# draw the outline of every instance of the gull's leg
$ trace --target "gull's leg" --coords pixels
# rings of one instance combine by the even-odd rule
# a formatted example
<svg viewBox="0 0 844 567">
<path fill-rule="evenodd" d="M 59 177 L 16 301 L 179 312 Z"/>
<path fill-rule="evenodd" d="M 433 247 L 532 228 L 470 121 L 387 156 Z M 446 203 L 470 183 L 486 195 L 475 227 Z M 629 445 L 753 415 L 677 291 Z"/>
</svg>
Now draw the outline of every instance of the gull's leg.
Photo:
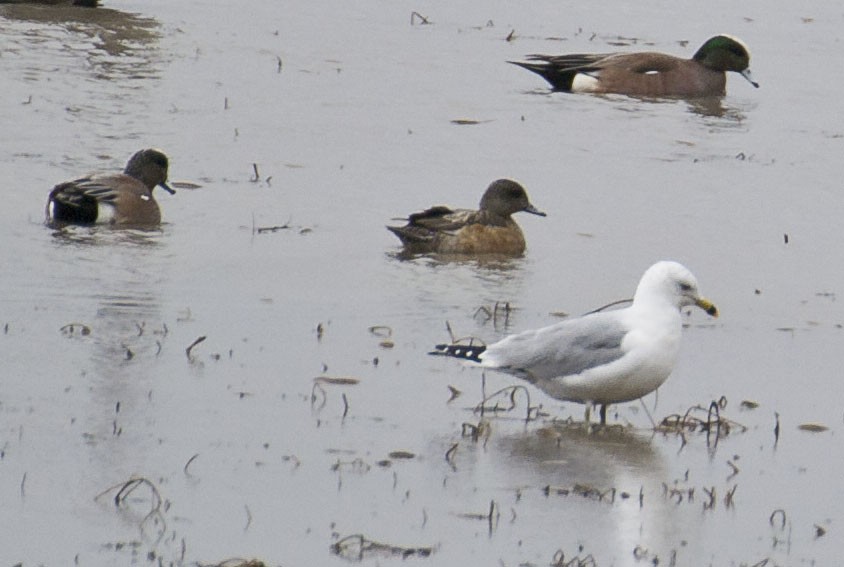
<svg viewBox="0 0 844 567">
<path fill-rule="evenodd" d="M 608 404 L 602 404 L 600 408 L 600 421 L 601 425 L 606 425 L 606 417 Z"/>
</svg>

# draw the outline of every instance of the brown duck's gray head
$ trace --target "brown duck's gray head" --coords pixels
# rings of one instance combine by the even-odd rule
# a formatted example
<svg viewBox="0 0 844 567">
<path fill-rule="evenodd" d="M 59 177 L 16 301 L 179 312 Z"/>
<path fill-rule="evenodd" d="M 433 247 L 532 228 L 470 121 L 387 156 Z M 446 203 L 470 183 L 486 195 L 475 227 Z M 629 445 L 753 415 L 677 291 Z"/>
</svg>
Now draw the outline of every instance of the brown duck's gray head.
<svg viewBox="0 0 844 567">
<path fill-rule="evenodd" d="M 167 157 L 162 151 L 150 148 L 141 150 L 135 153 L 130 159 L 126 166 L 124 173 L 139 180 L 151 190 L 157 186 L 160 186 L 171 194 L 175 194 L 175 190 L 170 187 L 167 183 L 169 162 Z"/>
<path fill-rule="evenodd" d="M 500 179 L 495 181 L 488 187 L 481 200 L 479 208 L 494 214 L 506 217 L 517 212 L 526 212 L 540 216 L 547 216 L 544 212 L 540 211 L 531 204 L 524 188 L 517 182 L 507 179 Z"/>
</svg>

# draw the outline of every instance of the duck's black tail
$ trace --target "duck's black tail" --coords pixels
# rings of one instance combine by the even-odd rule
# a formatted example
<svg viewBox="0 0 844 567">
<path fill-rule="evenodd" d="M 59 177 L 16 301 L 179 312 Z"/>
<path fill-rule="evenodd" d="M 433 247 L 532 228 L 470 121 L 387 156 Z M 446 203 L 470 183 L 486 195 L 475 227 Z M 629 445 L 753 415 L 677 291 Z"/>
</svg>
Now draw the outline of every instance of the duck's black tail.
<svg viewBox="0 0 844 567">
<path fill-rule="evenodd" d="M 452 357 L 469 360 L 476 362 L 481 362 L 480 355 L 488 348 L 484 345 L 473 345 L 451 344 L 440 344 L 435 346 L 433 351 L 427 354 L 434 355 L 448 356 Z"/>
</svg>

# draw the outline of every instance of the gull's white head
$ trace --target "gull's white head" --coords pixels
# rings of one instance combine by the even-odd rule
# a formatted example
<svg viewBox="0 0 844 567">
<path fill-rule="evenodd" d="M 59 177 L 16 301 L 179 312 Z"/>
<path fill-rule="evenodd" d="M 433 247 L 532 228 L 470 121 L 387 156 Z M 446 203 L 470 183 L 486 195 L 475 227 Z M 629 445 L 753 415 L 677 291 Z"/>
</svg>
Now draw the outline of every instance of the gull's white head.
<svg viewBox="0 0 844 567">
<path fill-rule="evenodd" d="M 666 302 L 679 308 L 696 305 L 714 317 L 718 317 L 718 311 L 713 303 L 699 294 L 697 278 L 684 266 L 674 261 L 660 261 L 648 268 L 642 277 L 637 288 L 634 298 L 634 304 L 653 301 Z"/>
</svg>

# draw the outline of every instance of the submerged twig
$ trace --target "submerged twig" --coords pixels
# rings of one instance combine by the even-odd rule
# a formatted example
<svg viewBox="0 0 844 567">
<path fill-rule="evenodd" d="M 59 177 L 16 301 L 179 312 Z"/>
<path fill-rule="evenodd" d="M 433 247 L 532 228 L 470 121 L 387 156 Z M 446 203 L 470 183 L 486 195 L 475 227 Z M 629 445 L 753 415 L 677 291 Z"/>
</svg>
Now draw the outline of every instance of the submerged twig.
<svg viewBox="0 0 844 567">
<path fill-rule="evenodd" d="M 493 532 L 498 523 L 500 516 L 497 503 L 491 499 L 488 511 L 485 513 L 465 513 L 459 514 L 460 517 L 468 519 L 481 520 L 486 521 L 488 525 L 488 529 L 490 534 Z"/>
<path fill-rule="evenodd" d="M 453 443 L 450 447 L 445 454 L 445 459 L 454 470 L 456 470 L 456 466 L 454 462 L 454 458 L 456 454 L 457 450 L 459 446 L 459 443 Z"/>
<path fill-rule="evenodd" d="M 199 344 L 206 340 L 207 336 L 200 336 L 189 345 L 186 349 L 186 355 L 189 361 L 193 362 L 192 349 Z"/>
<path fill-rule="evenodd" d="M 707 408 L 697 405 L 690 407 L 683 415 L 673 414 L 665 417 L 654 430 L 665 433 L 674 433 L 682 435 L 687 432 L 706 432 L 708 442 L 713 431 L 715 435 L 715 444 L 722 437 L 729 435 L 734 429 L 743 432 L 747 430 L 745 426 L 721 416 L 721 410 L 725 408 L 727 404 L 726 398 L 723 397 L 716 401 L 712 401 Z M 699 415 L 705 412 L 705 416 Z"/>
<path fill-rule="evenodd" d="M 432 23 L 424 16 L 419 13 L 420 12 L 412 11 L 410 21 L 411 26 L 416 24 L 416 20 L 419 20 L 419 23 L 423 25 L 428 25 Z"/>
<path fill-rule="evenodd" d="M 187 461 L 183 468 L 183 473 L 188 476 L 192 476 L 192 475 L 188 470 L 188 469 L 193 462 L 194 461 L 199 457 L 199 453 L 196 453 Z"/>
<path fill-rule="evenodd" d="M 360 534 L 354 534 L 343 538 L 330 546 L 331 552 L 346 559 L 357 561 L 362 561 L 364 557 L 372 555 L 397 556 L 402 558 L 417 557 L 429 557 L 434 551 L 433 547 L 406 547 L 381 543 L 371 540 Z"/>
<path fill-rule="evenodd" d="M 580 556 L 576 556 L 567 561 L 565 558 L 565 554 L 562 550 L 558 550 L 555 554 L 550 565 L 552 567 L 597 567 L 597 563 L 593 556 L 590 554 L 582 558 Z"/>
<path fill-rule="evenodd" d="M 473 411 L 482 415 L 487 411 L 495 413 L 513 411 L 517 406 L 516 399 L 516 395 L 519 391 L 524 392 L 527 399 L 527 406 L 526 410 L 525 421 L 530 421 L 538 418 L 538 412 L 541 406 L 531 406 L 530 391 L 525 386 L 519 385 L 513 385 L 501 389 L 486 397 L 476 405 Z M 502 407 L 497 404 L 490 406 L 486 405 L 489 401 L 505 393 L 509 393 L 508 397 L 510 402 L 509 407 Z"/>
<path fill-rule="evenodd" d="M 91 328 L 87 325 L 80 323 L 70 323 L 65 325 L 60 328 L 60 332 L 65 336 L 70 337 L 77 335 L 83 336 L 87 336 L 91 334 Z"/>
<path fill-rule="evenodd" d="M 95 501 L 110 493 L 114 492 L 113 503 L 118 508 L 128 506 L 128 498 L 138 489 L 142 487 L 149 489 L 150 499 L 150 509 L 140 522 L 140 528 L 145 534 L 148 524 L 158 528 L 155 541 L 161 540 L 166 531 L 166 522 L 163 515 L 162 508 L 164 501 L 158 489 L 154 483 L 143 477 L 134 477 L 110 487 L 95 496 Z"/>
</svg>

